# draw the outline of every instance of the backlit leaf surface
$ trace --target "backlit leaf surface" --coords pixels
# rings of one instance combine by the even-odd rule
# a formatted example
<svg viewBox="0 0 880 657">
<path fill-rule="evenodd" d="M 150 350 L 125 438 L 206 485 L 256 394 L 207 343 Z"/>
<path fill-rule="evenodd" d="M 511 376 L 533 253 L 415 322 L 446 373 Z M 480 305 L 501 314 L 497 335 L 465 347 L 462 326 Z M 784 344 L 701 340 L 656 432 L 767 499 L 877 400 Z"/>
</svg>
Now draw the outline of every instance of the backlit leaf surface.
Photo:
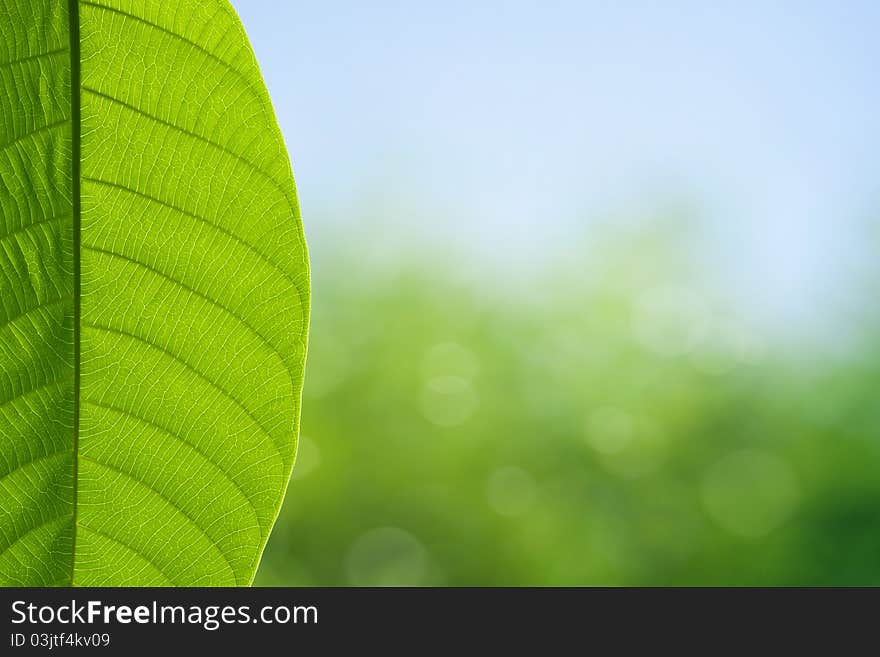
<svg viewBox="0 0 880 657">
<path fill-rule="evenodd" d="M 308 320 L 308 263 L 290 163 L 261 75 L 241 24 L 226 0 L 0 0 L 0 555 L 0 585 L 249 585 L 283 498 L 295 454 Z"/>
</svg>

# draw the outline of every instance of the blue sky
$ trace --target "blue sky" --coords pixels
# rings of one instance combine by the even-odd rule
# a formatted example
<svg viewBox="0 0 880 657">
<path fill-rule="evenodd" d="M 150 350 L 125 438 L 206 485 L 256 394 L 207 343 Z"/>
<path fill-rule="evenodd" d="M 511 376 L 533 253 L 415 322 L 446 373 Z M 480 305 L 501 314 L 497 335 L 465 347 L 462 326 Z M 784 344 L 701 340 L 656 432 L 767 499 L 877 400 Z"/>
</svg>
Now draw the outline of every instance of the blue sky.
<svg viewBox="0 0 880 657">
<path fill-rule="evenodd" d="M 592 2 L 560 0 L 533 1 L 359 2 L 333 0 L 317 3 L 234 0 L 260 61 L 291 154 L 313 251 L 370 221 L 361 208 L 373 204 L 400 218 L 393 229 L 399 244 L 456 249 L 489 279 L 528 275 L 574 245 L 595 217 L 656 206 L 682 198 L 701 209 L 704 251 L 716 277 L 744 308 L 783 326 L 805 322 L 821 333 L 844 324 L 847 299 L 862 290 L 858 281 L 874 236 L 868 229 L 880 210 L 880 85 L 878 81 L 880 2 Z"/>
</svg>

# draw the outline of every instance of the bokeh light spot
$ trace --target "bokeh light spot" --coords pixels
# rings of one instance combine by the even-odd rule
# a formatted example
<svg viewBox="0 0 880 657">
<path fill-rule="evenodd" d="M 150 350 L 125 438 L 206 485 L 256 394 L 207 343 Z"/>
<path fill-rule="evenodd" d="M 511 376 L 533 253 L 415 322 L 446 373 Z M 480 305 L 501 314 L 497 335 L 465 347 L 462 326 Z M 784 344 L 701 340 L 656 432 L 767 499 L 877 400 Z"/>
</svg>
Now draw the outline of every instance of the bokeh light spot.
<svg viewBox="0 0 880 657">
<path fill-rule="evenodd" d="M 629 413 L 615 407 L 601 407 L 591 412 L 587 420 L 586 437 L 588 444 L 600 453 L 609 454 L 620 452 L 633 439 L 633 420 Z"/>
<path fill-rule="evenodd" d="M 385 527 L 371 530 L 363 534 L 352 545 L 345 560 L 350 584 L 356 586 L 417 586 L 423 584 L 426 576 L 428 558 L 427 551 L 420 541 L 410 533 L 402 529 L 393 527 Z"/>
<path fill-rule="evenodd" d="M 330 394 L 349 377 L 351 370 L 351 360 L 346 343 L 328 334 L 319 334 L 309 343 L 309 364 L 308 373 L 305 379 L 303 394 L 306 398 L 319 399 Z"/>
<path fill-rule="evenodd" d="M 672 357 L 684 355 L 693 351 L 700 343 L 704 337 L 708 315 L 706 304 L 702 297 L 694 290 L 680 286 L 669 286 L 650 289 L 637 299 L 634 309 L 634 331 L 636 339 L 648 350 L 662 356 Z"/>
<path fill-rule="evenodd" d="M 422 372 L 425 379 L 430 379 L 442 376 L 457 376 L 468 380 L 472 379 L 477 375 L 479 368 L 478 359 L 472 350 L 456 342 L 448 341 L 436 344 L 427 350 L 422 360 Z"/>
<path fill-rule="evenodd" d="M 296 460 L 293 472 L 293 477 L 298 480 L 306 476 L 315 470 L 320 465 L 321 459 L 320 451 L 315 442 L 305 436 L 300 436 L 298 444 Z"/>
<path fill-rule="evenodd" d="M 798 499 L 798 487 L 795 474 L 786 462 L 767 452 L 755 449 L 745 449 L 728 455 L 710 467 L 705 475 L 701 491 L 703 504 L 712 519 L 720 526 L 731 533 L 746 538 L 760 538 L 783 524 L 793 511 Z"/>
<path fill-rule="evenodd" d="M 498 468 L 490 476 L 487 483 L 487 496 L 489 505 L 494 511 L 503 516 L 512 517 L 523 515 L 532 507 L 536 494 L 536 483 L 531 474 L 521 468 L 513 466 Z"/>
<path fill-rule="evenodd" d="M 421 396 L 421 409 L 426 419 L 430 422 L 439 426 L 448 427 L 458 426 L 466 421 L 475 411 L 478 405 L 476 393 L 470 381 L 459 376 L 440 376 L 432 378 L 424 385 Z"/>
</svg>

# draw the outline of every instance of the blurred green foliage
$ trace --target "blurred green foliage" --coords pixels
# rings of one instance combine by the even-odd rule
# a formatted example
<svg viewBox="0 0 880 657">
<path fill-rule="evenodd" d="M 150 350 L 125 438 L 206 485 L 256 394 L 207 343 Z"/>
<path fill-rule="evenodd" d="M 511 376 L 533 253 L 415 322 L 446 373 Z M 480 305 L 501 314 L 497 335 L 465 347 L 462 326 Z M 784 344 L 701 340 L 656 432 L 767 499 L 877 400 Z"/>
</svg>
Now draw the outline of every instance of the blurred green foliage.
<svg viewBox="0 0 880 657">
<path fill-rule="evenodd" d="M 700 284 L 681 226 L 663 224 L 612 232 L 585 249 L 582 261 L 565 262 L 539 280 L 492 290 L 462 283 L 454 263 L 439 257 L 398 257 L 380 267 L 344 251 L 316 255 L 313 315 L 300 451 L 285 504 L 255 583 L 267 585 L 880 585 L 880 403 L 880 359 L 870 346 L 848 361 L 805 352 L 792 356 L 742 322 Z"/>
</svg>

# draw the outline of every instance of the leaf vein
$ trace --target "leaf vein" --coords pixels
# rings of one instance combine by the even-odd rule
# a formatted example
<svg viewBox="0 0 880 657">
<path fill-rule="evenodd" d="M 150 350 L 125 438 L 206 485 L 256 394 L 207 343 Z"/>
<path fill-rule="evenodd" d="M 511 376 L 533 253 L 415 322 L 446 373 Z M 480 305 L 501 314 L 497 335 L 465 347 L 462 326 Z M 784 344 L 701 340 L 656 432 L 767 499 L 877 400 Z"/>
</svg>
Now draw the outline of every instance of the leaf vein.
<svg viewBox="0 0 880 657">
<path fill-rule="evenodd" d="M 44 132 L 49 131 L 69 122 L 70 118 L 65 118 L 58 121 L 53 122 L 22 134 L 18 135 L 8 142 L 0 145 L 0 151 L 4 151 L 6 150 L 15 144 L 25 139 Z"/>
<path fill-rule="evenodd" d="M 19 471 L 41 462 L 48 460 L 61 455 L 72 454 L 72 450 L 68 449 L 66 450 L 61 450 L 53 452 L 49 454 L 39 456 L 28 461 L 17 465 L 10 471 L 0 476 L 0 483 Z"/>
<path fill-rule="evenodd" d="M 248 503 L 256 521 L 261 530 L 261 536 L 263 531 L 256 508 L 249 497 L 232 477 L 230 473 L 194 443 L 185 439 L 184 437 L 157 423 L 132 412 L 109 404 L 88 399 L 82 399 L 81 401 L 96 407 L 112 411 L 136 420 L 155 429 L 187 446 L 202 457 L 209 463 L 217 469 L 230 485 L 236 489 Z"/>
<path fill-rule="evenodd" d="M 171 586 L 176 586 L 175 582 L 151 559 L 147 555 L 123 541 L 102 531 L 100 531 L 88 525 L 83 524 L 81 520 L 77 520 L 76 527 L 79 529 L 83 529 L 94 534 L 102 537 L 128 550 L 151 565 Z"/>
<path fill-rule="evenodd" d="M 203 223 L 217 230 L 229 238 L 239 243 L 265 263 L 284 277 L 295 289 L 300 290 L 300 285 L 284 270 L 276 263 L 271 260 L 254 245 L 213 221 L 156 197 L 120 183 L 91 177 L 83 176 L 84 181 L 120 190 L 153 202 Z"/>
<path fill-rule="evenodd" d="M 37 304 L 28 308 L 17 315 L 8 319 L 1 324 L 0 325 L 0 330 L 4 330 L 10 325 L 18 320 L 27 316 L 35 311 L 54 306 L 64 302 L 64 298 L 59 298 Z"/>
<path fill-rule="evenodd" d="M 71 216 L 69 212 L 59 215 L 29 223 L 11 230 L 4 234 L 0 235 L 0 242 L 16 234 L 27 231 L 35 227 L 60 221 Z"/>
<path fill-rule="evenodd" d="M 83 244 L 82 249 L 93 252 L 103 254 L 129 262 L 142 268 L 178 286 L 203 299 L 215 307 L 228 314 L 249 330 L 278 357 L 286 371 L 289 371 L 282 354 L 275 345 L 250 323 L 242 317 L 216 300 L 150 265 L 139 260 L 123 254 Z"/>
<path fill-rule="evenodd" d="M 234 580 L 238 582 L 238 578 L 232 565 L 222 549 L 216 541 L 187 513 L 183 509 L 179 504 L 132 473 L 117 467 L 84 455 L 80 454 L 79 458 L 82 460 L 115 472 L 138 484 L 143 488 L 164 501 L 182 517 L 204 537 L 216 550 L 232 575 Z"/>
<path fill-rule="evenodd" d="M 69 374 L 40 384 L 32 388 L 17 394 L 10 398 L 0 401 L 0 409 L 23 397 L 24 397 L 38 391 L 66 381 L 69 375 Z"/>
<path fill-rule="evenodd" d="M 80 0 L 80 4 L 104 10 L 135 21 L 180 40 L 203 54 L 237 76 L 246 83 L 248 87 L 252 87 L 254 82 L 237 68 L 225 60 L 219 57 L 203 46 L 189 38 L 163 26 L 153 22 L 141 16 L 113 7 L 86 0 Z"/>
<path fill-rule="evenodd" d="M 82 86 L 83 90 L 93 95 L 107 100 L 157 123 L 179 132 L 213 147 L 236 159 L 255 172 L 260 174 L 268 181 L 289 201 L 290 194 L 278 181 L 265 170 L 249 159 L 218 142 L 177 124 L 160 118 L 134 105 L 90 87 Z"/>
<path fill-rule="evenodd" d="M 72 518 L 72 514 L 66 513 L 51 517 L 35 526 L 32 527 L 20 534 L 0 552 L 0 558 L 8 552 L 17 544 L 27 536 L 50 524 L 62 519 Z"/>
<path fill-rule="evenodd" d="M 0 62 L 0 68 L 4 68 L 34 60 L 68 52 L 68 48 L 64 47 L 31 55 L 29 55 L 8 61 Z"/>
<path fill-rule="evenodd" d="M 237 398 L 216 382 L 177 355 L 165 348 L 147 339 L 129 332 L 111 327 L 90 323 L 83 322 L 82 326 L 129 338 L 142 343 L 165 354 L 193 373 L 233 403 L 252 420 L 255 425 L 270 441 L 274 445 L 279 457 L 284 461 L 282 453 L 275 444 L 275 440 L 272 434 L 257 420 L 249 409 L 243 405 L 242 401 Z"/>
</svg>

